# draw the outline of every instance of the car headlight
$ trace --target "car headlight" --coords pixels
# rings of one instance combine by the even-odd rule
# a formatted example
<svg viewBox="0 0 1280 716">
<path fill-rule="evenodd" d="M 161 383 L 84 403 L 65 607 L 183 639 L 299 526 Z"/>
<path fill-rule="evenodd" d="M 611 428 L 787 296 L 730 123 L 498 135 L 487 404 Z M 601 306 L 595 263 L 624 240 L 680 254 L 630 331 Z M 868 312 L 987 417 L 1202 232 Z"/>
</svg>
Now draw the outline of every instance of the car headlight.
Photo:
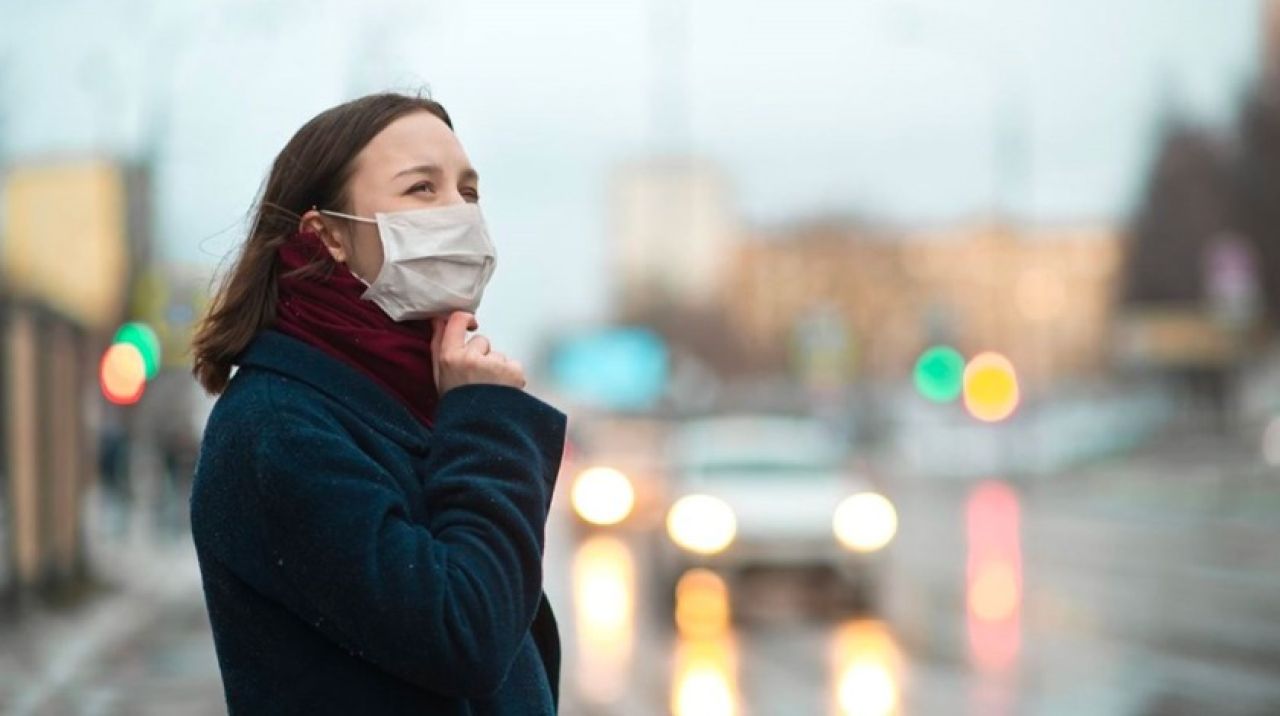
<svg viewBox="0 0 1280 716">
<path fill-rule="evenodd" d="M 683 497 L 674 504 L 668 513 L 666 524 L 669 535 L 678 546 L 695 553 L 708 555 L 721 552 L 731 544 L 736 534 L 736 519 L 731 507 L 722 500 L 708 495 L 695 494 Z"/>
<path fill-rule="evenodd" d="M 896 533 L 898 522 L 896 511 L 892 503 L 884 496 L 874 492 L 864 492 L 850 496 L 841 502 L 834 513 L 833 526 L 836 537 L 848 549 L 859 552 L 873 552 L 882 548 L 892 540 Z"/>
<path fill-rule="evenodd" d="M 572 488 L 571 501 L 576 514 L 585 521 L 592 524 L 605 526 L 617 524 L 628 517 L 634 508 L 635 496 L 633 486 L 627 476 L 617 469 L 597 466 L 589 468 L 579 473 Z"/>
</svg>

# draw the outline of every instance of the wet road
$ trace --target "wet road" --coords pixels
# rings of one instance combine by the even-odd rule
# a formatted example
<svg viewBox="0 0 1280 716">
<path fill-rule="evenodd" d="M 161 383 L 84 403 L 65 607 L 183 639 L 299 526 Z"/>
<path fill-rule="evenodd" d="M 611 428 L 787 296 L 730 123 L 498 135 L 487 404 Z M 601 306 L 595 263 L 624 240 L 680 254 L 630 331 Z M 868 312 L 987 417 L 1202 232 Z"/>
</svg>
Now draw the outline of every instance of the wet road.
<svg viewBox="0 0 1280 716">
<path fill-rule="evenodd" d="M 1186 438 L 1163 442 L 1138 455 L 1035 480 L 921 481 L 886 473 L 886 489 L 898 503 L 901 531 L 889 555 L 878 608 L 871 613 L 815 614 L 779 607 L 778 594 L 733 594 L 733 608 L 750 613 L 724 622 L 721 607 L 702 608 L 702 620 L 673 629 L 653 605 L 646 585 L 647 541 L 625 533 L 595 534 L 576 544 L 564 529 L 552 537 L 569 548 L 552 598 L 574 614 L 561 620 L 569 650 L 565 679 L 567 714 L 991 714 L 1280 714 L 1280 474 L 1264 468 L 1247 446 Z M 729 600 L 712 580 L 702 601 Z M 812 596 L 795 586 L 792 597 Z"/>
<path fill-rule="evenodd" d="M 1245 445 L 1179 439 L 1140 453 L 1039 480 L 919 481 L 884 469 L 885 489 L 899 504 L 900 529 L 885 566 L 877 611 L 845 612 L 821 594 L 781 580 L 736 592 L 710 572 L 686 579 L 678 622 L 655 603 L 648 540 L 633 532 L 574 534 L 559 491 L 557 512 L 548 529 L 547 588 L 558 614 L 565 648 L 562 714 L 764 715 L 961 714 L 1280 714 L 1280 474 L 1262 466 Z M 0 624 L 0 712 L 18 714 L 222 714 L 220 687 L 189 543 L 135 537 L 118 545 L 104 540 L 99 563 L 116 565 L 122 586 L 74 614 L 37 611 L 19 624 Z"/>
</svg>

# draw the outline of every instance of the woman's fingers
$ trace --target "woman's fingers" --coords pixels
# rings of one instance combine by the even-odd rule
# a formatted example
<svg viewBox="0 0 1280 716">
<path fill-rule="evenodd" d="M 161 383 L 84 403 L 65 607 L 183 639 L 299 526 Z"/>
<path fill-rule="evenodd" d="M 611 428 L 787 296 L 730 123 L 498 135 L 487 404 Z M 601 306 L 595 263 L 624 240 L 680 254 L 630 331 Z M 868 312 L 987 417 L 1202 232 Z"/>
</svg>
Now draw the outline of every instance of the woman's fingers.
<svg viewBox="0 0 1280 716">
<path fill-rule="evenodd" d="M 473 314 L 456 310 L 448 318 L 442 332 L 440 348 L 441 352 L 450 352 L 464 347 L 466 342 L 466 333 L 469 326 L 474 320 Z"/>
<path fill-rule="evenodd" d="M 520 363 L 499 352 L 493 351 L 491 343 L 487 337 L 478 334 L 467 339 L 467 329 L 474 330 L 479 327 L 472 313 L 457 311 L 447 317 L 434 317 L 432 344 L 436 383 L 442 394 L 453 387 L 473 383 L 496 383 L 513 386 L 523 389 L 526 385 L 523 368 Z"/>
<path fill-rule="evenodd" d="M 432 323 L 431 350 L 432 356 L 438 359 L 440 353 L 444 328 L 446 325 L 446 320 L 440 317 L 432 317 Z"/>
<path fill-rule="evenodd" d="M 488 355 L 491 350 L 491 344 L 487 337 L 480 335 L 476 335 L 466 342 L 466 347 L 467 351 L 474 354 L 483 355 Z"/>
</svg>

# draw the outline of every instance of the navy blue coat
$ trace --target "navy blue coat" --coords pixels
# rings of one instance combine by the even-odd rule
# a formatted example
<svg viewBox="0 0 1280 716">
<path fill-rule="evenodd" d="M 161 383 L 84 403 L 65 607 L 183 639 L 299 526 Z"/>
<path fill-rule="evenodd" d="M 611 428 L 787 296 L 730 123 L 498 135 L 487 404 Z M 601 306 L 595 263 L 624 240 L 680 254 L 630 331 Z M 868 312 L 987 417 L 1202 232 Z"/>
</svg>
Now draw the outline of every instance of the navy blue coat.
<svg viewBox="0 0 1280 716">
<path fill-rule="evenodd" d="M 296 339 L 269 330 L 261 332 L 237 361 L 239 368 L 212 411 L 201 447 L 191 499 L 192 529 L 228 707 L 234 714 L 554 714 L 558 703 L 560 643 L 556 622 L 542 586 L 542 558 L 547 514 L 564 447 L 567 415 L 518 388 L 493 384 L 460 385 L 441 396 L 434 429 L 425 428 L 391 394 L 356 369 Z"/>
</svg>

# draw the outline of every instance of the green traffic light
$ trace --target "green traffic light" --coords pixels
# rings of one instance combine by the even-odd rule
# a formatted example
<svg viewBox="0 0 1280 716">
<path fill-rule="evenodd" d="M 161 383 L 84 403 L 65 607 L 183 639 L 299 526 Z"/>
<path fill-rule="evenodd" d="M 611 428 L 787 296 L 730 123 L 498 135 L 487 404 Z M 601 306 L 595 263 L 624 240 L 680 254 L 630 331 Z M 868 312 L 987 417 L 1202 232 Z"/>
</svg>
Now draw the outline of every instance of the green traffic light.
<svg viewBox="0 0 1280 716">
<path fill-rule="evenodd" d="M 960 352 L 946 346 L 936 346 L 928 349 L 922 353 L 915 366 L 914 379 L 917 389 L 925 398 L 937 402 L 947 402 L 955 399 L 962 393 L 965 362 Z"/>
<path fill-rule="evenodd" d="M 130 322 L 125 324 L 117 331 L 113 343 L 127 343 L 136 347 L 143 357 L 146 370 L 146 378 L 150 381 L 158 372 L 161 361 L 161 346 L 158 336 L 152 328 L 144 323 L 138 322 Z"/>
</svg>

